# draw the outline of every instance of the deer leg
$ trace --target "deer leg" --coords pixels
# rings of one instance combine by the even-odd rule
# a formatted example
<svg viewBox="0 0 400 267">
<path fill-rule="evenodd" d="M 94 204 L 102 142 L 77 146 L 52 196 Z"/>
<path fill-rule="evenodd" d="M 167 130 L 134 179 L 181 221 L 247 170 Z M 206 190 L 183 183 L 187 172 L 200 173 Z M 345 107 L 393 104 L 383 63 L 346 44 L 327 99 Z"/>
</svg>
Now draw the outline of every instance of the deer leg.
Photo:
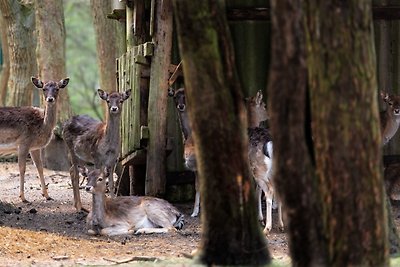
<svg viewBox="0 0 400 267">
<path fill-rule="evenodd" d="M 195 195 L 195 199 L 193 213 L 192 212 L 191 217 L 197 217 L 199 213 L 200 205 L 200 195 L 199 182 L 197 173 L 195 171 L 195 188 L 196 192 Z"/>
<path fill-rule="evenodd" d="M 20 178 L 20 198 L 24 203 L 28 203 L 30 202 L 26 200 L 24 193 L 24 187 L 25 179 L 24 179 L 26 168 L 26 158 L 28 153 L 28 149 L 27 148 L 19 147 L 18 150 L 18 162 Z"/>
<path fill-rule="evenodd" d="M 262 202 L 262 192 L 263 192 L 259 186 L 257 184 L 256 188 L 256 192 L 258 204 L 258 220 L 261 222 L 263 222 L 264 218 L 263 219 Z"/>
<path fill-rule="evenodd" d="M 268 234 L 272 229 L 272 196 L 271 192 L 265 192 L 266 202 L 266 222 L 264 230 L 264 234 Z"/>
<path fill-rule="evenodd" d="M 30 154 L 34 163 L 36 167 L 38 172 L 42 190 L 42 194 L 46 199 L 47 200 L 53 200 L 51 199 L 53 198 L 49 197 L 47 188 L 45 182 L 43 171 L 43 165 L 41 157 L 41 151 L 39 150 L 33 150 L 35 151 L 31 151 Z"/>
<path fill-rule="evenodd" d="M 278 218 L 281 232 L 282 231 L 284 231 L 283 215 L 282 214 L 282 204 L 279 200 L 278 203 Z"/>
<path fill-rule="evenodd" d="M 81 200 L 80 196 L 79 187 L 79 172 L 76 164 L 73 164 L 70 169 L 71 182 L 72 184 L 74 200 L 74 205 L 77 211 L 85 211 L 87 210 L 83 209 Z"/>
<path fill-rule="evenodd" d="M 114 183 L 113 176 L 115 169 L 115 164 L 114 166 L 107 168 L 110 170 L 108 178 L 108 185 L 111 199 L 112 198 L 116 197 L 115 196 L 114 189 Z"/>
</svg>

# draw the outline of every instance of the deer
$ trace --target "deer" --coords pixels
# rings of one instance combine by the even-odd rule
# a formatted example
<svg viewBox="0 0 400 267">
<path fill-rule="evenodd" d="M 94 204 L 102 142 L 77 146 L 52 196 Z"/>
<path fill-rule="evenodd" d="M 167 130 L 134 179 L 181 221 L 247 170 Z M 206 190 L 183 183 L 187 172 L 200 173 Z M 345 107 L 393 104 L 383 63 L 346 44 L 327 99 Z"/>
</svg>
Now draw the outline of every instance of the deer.
<svg viewBox="0 0 400 267">
<path fill-rule="evenodd" d="M 96 168 L 100 169 L 104 167 L 109 168 L 111 171 L 108 177 L 109 192 L 111 197 L 114 197 L 114 192 L 113 175 L 119 155 L 120 147 L 120 121 L 122 106 L 123 102 L 127 100 L 131 94 L 131 89 L 121 93 L 115 92 L 108 93 L 99 88 L 97 91 L 100 98 L 107 103 L 108 110 L 105 122 L 97 120 L 87 115 L 77 115 L 72 117 L 63 124 L 63 135 L 67 148 L 71 164 L 70 173 L 73 190 L 74 200 L 74 205 L 77 211 L 88 211 L 82 207 L 79 189 L 79 172 L 78 165 L 88 164 L 93 164 Z"/>
<path fill-rule="evenodd" d="M 248 133 L 249 143 L 248 154 L 250 169 L 257 186 L 258 217 L 259 221 L 263 221 L 262 203 L 262 194 L 264 191 L 266 204 L 266 217 L 264 231 L 263 229 L 264 234 L 268 234 L 272 229 L 272 208 L 273 200 L 277 201 L 279 229 L 284 230 L 284 227 L 282 211 L 282 205 L 277 199 L 273 183 L 273 147 L 272 138 L 269 129 L 260 127 L 260 125 L 264 120 L 268 120 L 268 116 L 263 99 L 262 91 L 258 91 L 256 96 L 247 98 L 245 100 L 246 106 L 248 113 Z"/>
<path fill-rule="evenodd" d="M 109 176 L 109 169 L 105 166 L 103 171 L 96 169 L 89 170 L 83 166 L 79 166 L 79 171 L 82 176 L 87 178 L 87 184 L 85 188 L 88 193 L 92 194 L 92 208 L 87 217 L 88 235 L 94 235 L 113 236 L 117 235 L 136 234 L 166 233 L 182 229 L 184 225 L 184 215 L 175 207 L 167 201 L 159 198 L 144 196 L 120 196 L 113 198 L 109 198 L 105 196 L 106 186 L 104 177 Z"/>
<path fill-rule="evenodd" d="M 193 172 L 195 176 L 195 200 L 193 210 L 191 217 L 197 217 L 200 211 L 200 195 L 199 180 L 197 172 L 197 165 L 195 151 L 194 141 L 192 136 L 192 132 L 190 124 L 189 117 L 186 107 L 186 101 L 184 88 L 180 88 L 176 90 L 170 88 L 167 94 L 171 97 L 173 97 L 176 109 L 178 112 L 178 116 L 184 144 L 184 153 L 185 167 L 189 170 Z"/>
<path fill-rule="evenodd" d="M 382 99 L 387 105 L 386 111 L 380 111 L 381 132 L 382 136 L 382 142 L 383 146 L 387 144 L 396 133 L 399 127 L 400 123 L 400 96 L 396 95 L 388 94 L 387 92 L 381 91 L 380 94 Z"/>
<path fill-rule="evenodd" d="M 25 197 L 24 190 L 26 162 L 29 153 L 37 169 L 41 185 L 42 193 L 46 200 L 52 200 L 48 193 L 43 173 L 43 165 L 41 155 L 41 150 L 50 142 L 57 119 L 57 103 L 59 91 L 67 86 L 69 82 L 69 77 L 58 81 L 43 81 L 36 77 L 31 77 L 31 81 L 36 88 L 42 90 L 42 93 L 45 105 L 44 109 L 32 106 L 16 107 L 0 107 L 0 127 L 2 133 L 0 137 L 0 154 L 7 154 L 17 152 L 18 158 L 18 163 L 20 179 L 20 198 L 22 202 L 29 203 Z"/>
</svg>

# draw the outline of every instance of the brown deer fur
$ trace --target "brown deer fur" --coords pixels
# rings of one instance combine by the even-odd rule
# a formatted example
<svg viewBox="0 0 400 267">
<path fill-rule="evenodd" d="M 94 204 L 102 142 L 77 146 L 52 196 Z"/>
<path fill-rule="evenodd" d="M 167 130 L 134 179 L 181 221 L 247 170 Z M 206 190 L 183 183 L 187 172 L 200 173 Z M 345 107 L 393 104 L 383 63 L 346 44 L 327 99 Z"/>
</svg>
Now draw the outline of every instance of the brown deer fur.
<svg viewBox="0 0 400 267">
<path fill-rule="evenodd" d="M 2 134 L 0 137 L 0 154 L 8 154 L 13 152 L 17 152 L 20 177 L 20 197 L 23 202 L 27 202 L 24 193 L 24 182 L 26 166 L 26 158 L 29 152 L 38 171 L 43 195 L 46 199 L 50 200 L 45 183 L 43 172 L 43 166 L 41 156 L 41 149 L 47 145 L 50 140 L 56 123 L 57 101 L 59 90 L 65 88 L 69 81 L 69 77 L 58 82 L 50 81 L 44 82 L 37 78 L 31 77 L 32 82 L 37 88 L 42 90 L 44 99 L 45 106 L 45 110 L 31 106 L 25 107 L 4 107 L 0 108 L 0 126 Z"/>
<path fill-rule="evenodd" d="M 87 217 L 88 233 L 94 235 L 104 235 L 109 236 L 127 234 L 167 233 L 167 232 L 182 228 L 184 224 L 183 216 L 175 207 L 165 200 L 152 197 L 143 197 L 131 196 L 108 198 L 105 195 L 106 186 L 100 170 L 96 169 L 89 171 L 84 167 L 79 167 L 81 175 L 87 178 L 87 182 L 86 191 L 92 194 L 92 209 Z M 103 172 L 105 176 L 109 176 L 107 168 Z"/>
<path fill-rule="evenodd" d="M 78 165 L 82 165 L 86 163 L 94 164 L 99 169 L 105 167 L 111 170 L 110 175 L 108 178 L 110 193 L 112 197 L 114 196 L 113 173 L 118 159 L 120 148 L 120 122 L 122 103 L 130 97 L 131 89 L 121 93 L 116 92 L 108 93 L 98 88 L 98 93 L 100 98 L 107 102 L 108 110 L 106 122 L 102 122 L 85 115 L 74 116 L 70 120 L 66 121 L 63 127 L 63 132 L 64 140 L 67 145 L 71 163 L 70 173 L 71 177 L 74 196 L 74 206 L 78 211 L 82 210 L 82 205 L 79 190 L 79 178 Z"/>
</svg>

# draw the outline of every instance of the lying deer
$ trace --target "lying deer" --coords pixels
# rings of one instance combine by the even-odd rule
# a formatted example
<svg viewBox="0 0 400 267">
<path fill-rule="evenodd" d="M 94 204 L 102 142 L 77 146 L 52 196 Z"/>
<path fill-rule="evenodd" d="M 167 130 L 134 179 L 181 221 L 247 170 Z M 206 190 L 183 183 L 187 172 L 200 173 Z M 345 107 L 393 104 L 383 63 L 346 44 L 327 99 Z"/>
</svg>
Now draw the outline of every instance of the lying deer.
<svg viewBox="0 0 400 267">
<path fill-rule="evenodd" d="M 52 81 L 44 82 L 37 78 L 33 77 L 31 79 L 36 88 L 41 89 L 44 97 L 45 109 L 30 106 L 22 107 L 0 107 L 0 127 L 2 133 L 0 137 L 0 153 L 5 154 L 17 152 L 20 177 L 20 199 L 24 202 L 28 202 L 25 197 L 24 192 L 24 185 L 26 165 L 26 159 L 29 152 L 37 169 L 41 184 L 42 194 L 47 200 L 51 200 L 48 194 L 43 173 L 43 165 L 41 157 L 41 149 L 49 143 L 56 123 L 57 106 L 57 102 L 59 90 L 65 88 L 69 82 L 69 77 L 58 82 Z"/>
<path fill-rule="evenodd" d="M 246 104 L 248 113 L 249 129 L 248 127 L 249 146 L 248 153 L 250 169 L 257 185 L 259 221 L 263 221 L 262 204 L 261 206 L 262 194 L 264 191 L 266 204 L 266 219 L 264 231 L 265 234 L 269 233 L 272 228 L 272 206 L 274 199 L 278 206 L 278 219 L 281 231 L 284 227 L 282 212 L 282 204 L 277 200 L 273 183 L 273 158 L 272 139 L 269 130 L 265 128 L 259 127 L 260 123 L 268 118 L 264 102 L 262 100 L 263 97 L 261 91 L 258 91 L 255 97 L 246 98 Z"/>
<path fill-rule="evenodd" d="M 123 196 L 108 199 L 105 195 L 106 188 L 105 179 L 102 179 L 102 175 L 105 177 L 110 176 L 106 167 L 102 173 L 98 168 L 90 171 L 85 167 L 79 167 L 81 175 L 87 178 L 86 191 L 92 194 L 92 209 L 87 217 L 88 233 L 92 235 L 101 235 L 110 236 L 128 234 L 136 234 L 165 233 L 178 230 L 182 228 L 184 224 L 184 216 L 171 204 L 165 200 L 153 197 Z"/>
<path fill-rule="evenodd" d="M 399 128 L 400 122 L 400 96 L 396 95 L 392 95 L 382 91 L 380 94 L 382 99 L 387 105 L 387 110 L 380 112 L 381 130 L 382 138 L 382 142 L 385 146 L 395 134 Z"/>
<path fill-rule="evenodd" d="M 200 209 L 200 195 L 199 182 L 197 172 L 197 167 L 194 142 L 192 137 L 190 124 L 189 122 L 189 118 L 186 107 L 186 102 L 184 88 L 181 88 L 175 91 L 170 87 L 168 94 L 171 97 L 173 97 L 177 111 L 178 111 L 178 116 L 181 128 L 184 145 L 184 155 L 185 165 L 188 170 L 194 172 L 195 176 L 195 199 L 193 211 L 190 217 L 197 217 L 199 213 Z"/>
<path fill-rule="evenodd" d="M 70 174 L 72 183 L 74 198 L 74 206 L 78 211 L 83 210 L 79 190 L 79 176 L 78 165 L 82 165 L 86 163 L 94 164 L 97 169 L 105 167 L 111 170 L 111 174 L 108 178 L 110 195 L 114 198 L 113 172 L 118 159 L 120 147 L 120 122 L 122 103 L 130 97 L 131 89 L 121 93 L 116 92 L 108 93 L 98 88 L 98 94 L 101 99 L 107 102 L 108 110 L 106 122 L 102 122 L 85 115 L 77 115 L 66 121 L 63 127 L 63 132 L 64 140 L 67 144 L 71 165 Z"/>
</svg>

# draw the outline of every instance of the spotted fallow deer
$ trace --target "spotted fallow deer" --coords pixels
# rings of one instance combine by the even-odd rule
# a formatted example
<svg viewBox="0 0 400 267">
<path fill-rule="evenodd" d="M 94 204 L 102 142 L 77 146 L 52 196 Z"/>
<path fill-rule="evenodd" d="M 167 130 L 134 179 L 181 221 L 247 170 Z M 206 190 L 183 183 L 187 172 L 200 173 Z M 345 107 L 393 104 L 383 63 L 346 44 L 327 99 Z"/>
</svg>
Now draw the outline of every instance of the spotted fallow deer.
<svg viewBox="0 0 400 267">
<path fill-rule="evenodd" d="M 113 175 L 118 158 L 120 149 L 120 122 L 122 103 L 130 97 L 131 89 L 121 93 L 116 92 L 108 93 L 98 88 L 98 94 L 101 99 L 107 102 L 108 109 L 106 122 L 99 121 L 86 115 L 80 115 L 74 116 L 64 123 L 63 130 L 63 136 L 67 146 L 71 163 L 70 174 L 72 183 L 74 198 L 74 205 L 78 212 L 83 210 L 79 190 L 79 174 L 78 165 L 83 165 L 87 163 L 94 164 L 96 168 L 100 169 L 105 167 L 111 170 L 110 175 L 108 178 L 110 197 L 114 197 Z"/>
<path fill-rule="evenodd" d="M 106 185 L 102 175 L 109 176 L 107 167 L 103 170 L 103 174 L 99 169 L 94 169 L 90 171 L 85 167 L 78 167 L 82 176 L 87 177 L 86 191 L 92 194 L 92 208 L 87 217 L 88 233 L 92 235 L 101 235 L 110 236 L 128 234 L 166 233 L 171 231 L 175 231 L 182 228 L 184 224 L 184 216 L 171 204 L 165 200 L 159 198 L 142 196 L 120 196 L 113 198 L 109 198 L 105 197 Z"/>
<path fill-rule="evenodd" d="M 56 123 L 57 103 L 59 90 L 65 88 L 69 82 L 69 78 L 62 79 L 58 82 L 54 81 L 42 81 L 38 78 L 32 76 L 31 80 L 35 87 L 42 90 L 45 105 L 44 109 L 30 106 L 20 107 L 0 107 L 0 127 L 1 131 L 0 140 L 0 154 L 7 154 L 17 152 L 20 178 L 20 199 L 24 202 L 28 202 L 25 197 L 24 192 L 24 185 L 26 166 L 26 159 L 29 152 L 37 169 L 39 176 L 43 195 L 47 200 L 51 200 L 48 194 L 43 173 L 43 166 L 41 156 L 41 149 L 49 143 Z"/>
<path fill-rule="evenodd" d="M 185 165 L 188 170 L 194 172 L 195 176 L 195 199 L 193 211 L 190 217 L 197 217 L 200 211 L 200 196 L 199 183 L 197 171 L 197 165 L 195 153 L 195 148 L 190 125 L 188 113 L 186 107 L 186 101 L 184 87 L 177 90 L 170 89 L 167 94 L 174 99 L 175 106 L 178 112 L 178 116 L 181 128 L 184 145 L 184 155 Z"/>
<path fill-rule="evenodd" d="M 380 95 L 381 95 L 382 100 L 388 105 L 385 111 L 380 112 L 382 143 L 385 146 L 395 134 L 399 128 L 400 122 L 400 96 L 396 95 L 389 94 L 386 92 L 381 91 Z"/>
<path fill-rule="evenodd" d="M 272 206 L 274 199 L 278 206 L 278 220 L 281 231 L 284 227 L 281 202 L 277 200 L 273 182 L 273 150 L 272 139 L 269 131 L 270 130 L 259 126 L 261 122 L 268 119 L 268 117 L 261 91 L 258 91 L 255 97 L 246 98 L 246 104 L 248 113 L 249 129 L 248 127 L 249 146 L 248 153 L 250 169 L 257 185 L 257 198 L 258 202 L 259 220 L 263 222 L 262 204 L 261 206 L 262 194 L 264 191 L 266 204 L 266 216 L 264 232 L 266 234 L 270 232 L 272 228 Z"/>
</svg>

